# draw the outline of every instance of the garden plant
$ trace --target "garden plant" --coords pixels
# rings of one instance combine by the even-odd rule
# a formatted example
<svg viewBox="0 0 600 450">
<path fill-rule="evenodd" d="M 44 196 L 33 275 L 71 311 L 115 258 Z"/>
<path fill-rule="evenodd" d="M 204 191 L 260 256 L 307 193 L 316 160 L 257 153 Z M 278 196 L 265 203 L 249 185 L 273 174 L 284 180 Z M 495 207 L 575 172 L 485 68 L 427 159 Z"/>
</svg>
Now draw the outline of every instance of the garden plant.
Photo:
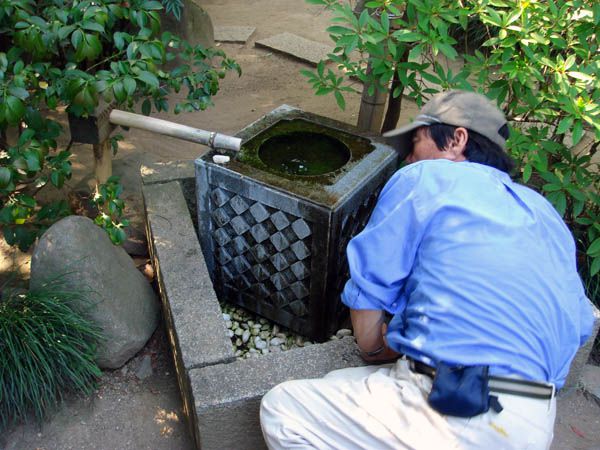
<svg viewBox="0 0 600 450">
<path fill-rule="evenodd" d="M 322 5 L 334 12 L 333 25 L 327 30 L 336 46 L 326 61 L 321 61 L 316 71 L 304 71 L 318 96 L 333 93 L 340 107 L 344 107 L 344 93 L 353 90 L 354 79 L 358 78 L 371 92 L 392 86 L 391 99 L 408 96 L 420 106 L 431 95 L 445 89 L 458 88 L 483 92 L 501 106 L 512 126 L 507 148 L 518 164 L 517 178 L 545 195 L 563 217 L 576 238 L 579 254 L 578 263 L 590 297 L 598 305 L 600 290 L 600 180 L 599 174 L 600 114 L 600 40 L 600 3 L 594 0 L 465 0 L 376 0 L 364 2 L 364 9 L 358 14 L 346 0 L 306 0 L 310 3 Z"/>
<path fill-rule="evenodd" d="M 97 344 L 101 338 L 100 331 L 94 324 L 83 316 L 80 310 L 86 304 L 85 293 L 69 291 L 61 281 L 60 276 L 38 289 L 27 293 L 2 286 L 4 294 L 0 300 L 0 431 L 16 421 L 28 418 L 30 412 L 39 421 L 60 401 L 66 390 L 87 395 L 93 392 L 97 379 L 101 373 L 95 362 Z"/>
<path fill-rule="evenodd" d="M 42 0 L 0 0 L 0 225 L 6 241 L 25 251 L 52 222 L 70 213 L 65 197 L 42 205 L 39 199 L 40 189 L 50 185 L 60 189 L 71 175 L 70 145 L 61 146 L 59 137 L 64 131 L 55 111 L 65 108 L 70 115 L 83 116 L 90 114 L 101 99 L 123 109 L 133 109 L 139 104 L 144 114 L 169 110 L 168 95 L 183 89 L 187 91 L 186 99 L 173 106 L 175 113 L 206 109 L 219 88 L 219 82 L 231 69 L 240 73 L 240 67 L 219 50 L 194 46 L 168 32 L 161 32 L 161 2 L 149 0 Z M 95 194 L 95 203 L 100 207 L 96 223 L 106 228 L 113 243 L 123 242 L 122 202 L 118 197 L 118 179 L 113 178 Z M 176 15 L 180 14 L 182 1 L 165 1 L 166 7 Z M 118 135 L 113 141 L 115 153 L 118 147 Z"/>
</svg>

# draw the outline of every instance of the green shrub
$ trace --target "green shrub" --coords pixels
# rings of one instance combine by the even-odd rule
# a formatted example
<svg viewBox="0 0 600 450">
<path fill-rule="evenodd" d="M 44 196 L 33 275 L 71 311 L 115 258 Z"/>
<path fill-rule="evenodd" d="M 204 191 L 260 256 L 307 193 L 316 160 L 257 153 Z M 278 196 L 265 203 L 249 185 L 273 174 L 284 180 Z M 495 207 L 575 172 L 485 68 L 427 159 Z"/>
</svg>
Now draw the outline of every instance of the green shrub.
<svg viewBox="0 0 600 450">
<path fill-rule="evenodd" d="M 377 85 L 386 89 L 393 77 L 398 80 L 392 96 L 408 95 L 420 105 L 433 94 L 446 89 L 459 88 L 479 91 L 496 101 L 513 125 L 507 148 L 519 164 L 518 179 L 539 191 L 554 205 L 572 231 L 578 244 L 581 273 L 588 288 L 600 285 L 600 180 L 597 160 L 600 140 L 600 6 L 597 0 L 559 0 L 537 1 L 509 0 L 393 0 L 372 0 L 365 3 L 366 9 L 357 18 L 347 0 L 306 0 L 330 8 L 335 16 L 328 31 L 336 47 L 327 60 L 319 64 L 316 72 L 304 71 L 317 95 L 333 93 L 340 107 L 344 105 L 343 92 L 352 89 L 350 77 L 356 77 L 373 91 Z M 467 35 L 472 27 L 482 32 L 484 37 L 480 49 L 468 48 L 468 54 L 458 54 L 457 28 L 462 28 Z M 324 69 L 327 61 L 334 63 L 339 70 Z M 597 290 L 587 294 L 598 304 Z M 454 70 L 441 56 L 455 61 Z M 461 70 L 459 56 L 465 58 Z M 372 71 L 367 71 L 367 62 L 371 64 Z M 584 132 L 588 138 L 584 146 Z"/>
<path fill-rule="evenodd" d="M 60 189 L 71 176 L 70 145 L 63 147 L 58 143 L 63 130 L 55 115 L 43 113 L 65 107 L 73 116 L 86 116 L 92 113 L 102 99 L 122 109 L 134 109 L 138 104 L 145 115 L 172 109 L 176 113 L 203 110 L 212 104 L 212 97 L 218 92 L 220 80 L 231 70 L 241 73 L 239 66 L 220 50 L 195 46 L 168 32 L 161 32 L 160 11 L 164 9 L 161 2 L 154 0 L 0 0 L 0 227 L 8 244 L 26 250 L 54 221 L 70 213 L 67 202 L 61 199 L 45 204 L 39 201 L 39 191 L 48 185 Z M 111 214 L 104 214 L 100 220 L 114 240 L 120 236 L 123 222 L 105 221 Z M 182 3 L 177 1 L 165 1 L 166 8 L 173 14 L 179 14 Z M 169 105 L 168 98 L 172 92 L 183 92 L 176 105 Z"/>
<path fill-rule="evenodd" d="M 93 323 L 83 317 L 73 306 L 76 301 L 81 307 L 82 294 L 66 291 L 58 280 L 41 289 L 24 293 L 9 292 L 0 302 L 0 431 L 16 421 L 26 419 L 30 413 L 39 421 L 59 402 L 66 390 L 89 395 L 95 387 L 95 382 L 101 373 L 95 362 L 96 346 L 101 337 L 98 329 Z"/>
</svg>

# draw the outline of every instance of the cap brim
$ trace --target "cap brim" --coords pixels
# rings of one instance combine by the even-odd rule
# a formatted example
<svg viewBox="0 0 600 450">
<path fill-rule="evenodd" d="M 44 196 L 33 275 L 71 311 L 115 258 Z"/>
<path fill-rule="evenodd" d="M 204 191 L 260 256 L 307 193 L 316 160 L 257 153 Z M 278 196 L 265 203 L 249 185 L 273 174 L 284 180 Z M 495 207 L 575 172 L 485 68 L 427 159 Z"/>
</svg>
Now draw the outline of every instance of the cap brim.
<svg viewBox="0 0 600 450">
<path fill-rule="evenodd" d="M 418 128 L 430 125 L 430 123 L 419 121 L 415 121 L 396 129 L 383 133 L 382 137 L 385 137 L 387 142 L 391 145 L 398 151 L 401 160 L 404 160 L 412 150 L 412 140 L 411 142 L 412 133 Z"/>
<path fill-rule="evenodd" d="M 398 128 L 381 134 L 385 137 L 393 137 L 404 134 L 409 133 L 420 127 L 425 126 L 429 126 L 430 123 L 422 121 L 417 120 Z"/>
</svg>

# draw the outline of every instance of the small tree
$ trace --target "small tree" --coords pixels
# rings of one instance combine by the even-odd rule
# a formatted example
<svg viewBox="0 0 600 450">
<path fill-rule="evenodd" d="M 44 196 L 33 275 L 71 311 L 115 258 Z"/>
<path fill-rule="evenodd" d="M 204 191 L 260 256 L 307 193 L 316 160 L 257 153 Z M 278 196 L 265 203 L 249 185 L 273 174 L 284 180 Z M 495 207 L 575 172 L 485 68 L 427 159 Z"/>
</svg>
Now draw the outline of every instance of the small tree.
<svg viewBox="0 0 600 450">
<path fill-rule="evenodd" d="M 304 71 L 319 96 L 333 92 L 340 108 L 344 106 L 343 92 L 352 89 L 350 77 L 357 77 L 370 89 L 387 88 L 393 79 L 392 98 L 407 95 L 421 105 L 430 95 L 442 90 L 457 88 L 481 91 L 498 103 L 514 126 L 508 144 L 509 150 L 520 164 L 518 176 L 548 198 L 574 232 L 582 257 L 581 266 L 588 281 L 595 276 L 597 286 L 600 269 L 600 180 L 597 153 L 600 142 L 600 54 L 598 37 L 600 33 L 600 4 L 593 0 L 551 0 L 542 2 L 517 0 L 472 0 L 459 2 L 450 0 L 372 0 L 365 3 L 366 9 L 357 18 L 348 2 L 341 0 L 306 0 L 311 3 L 325 6 L 335 13 L 334 24 L 328 31 L 336 46 L 327 61 L 321 61 L 316 72 Z M 482 46 L 470 54 L 459 55 L 457 42 L 451 30 L 461 29 L 467 37 L 472 31 L 473 23 L 484 37 Z M 454 70 L 440 56 L 463 63 L 462 69 Z M 333 62 L 339 70 L 325 69 L 326 62 Z M 366 71 L 367 61 L 371 61 L 372 72 Z M 588 140 L 583 144 L 584 132 Z"/>
<path fill-rule="evenodd" d="M 7 242 L 24 250 L 56 219 L 69 213 L 67 201 L 61 200 L 40 206 L 37 197 L 39 190 L 50 183 L 59 189 L 71 175 L 70 147 L 60 148 L 56 140 L 63 131 L 58 121 L 42 112 L 64 105 L 71 114 L 84 116 L 92 112 L 101 97 L 131 110 L 141 100 L 141 111 L 147 115 L 153 110 L 166 111 L 170 108 L 167 99 L 170 92 L 187 89 L 187 97 L 173 108 L 175 112 L 202 110 L 208 107 L 219 88 L 219 81 L 231 69 L 240 73 L 239 66 L 221 51 L 191 45 L 168 32 L 162 33 L 159 12 L 163 7 L 160 2 L 148 0 L 42 0 L 0 0 L 0 49 L 8 49 L 0 52 L 0 224 Z M 114 178 L 106 193 L 110 199 L 96 202 L 109 208 L 97 222 L 109 229 L 114 243 L 123 239 L 122 224 L 113 220 L 123 206 L 114 197 Z M 177 58 L 179 63 L 169 70 L 165 64 Z M 11 142 L 9 130 L 17 129 L 17 138 Z M 173 8 L 179 2 L 168 2 Z"/>
</svg>

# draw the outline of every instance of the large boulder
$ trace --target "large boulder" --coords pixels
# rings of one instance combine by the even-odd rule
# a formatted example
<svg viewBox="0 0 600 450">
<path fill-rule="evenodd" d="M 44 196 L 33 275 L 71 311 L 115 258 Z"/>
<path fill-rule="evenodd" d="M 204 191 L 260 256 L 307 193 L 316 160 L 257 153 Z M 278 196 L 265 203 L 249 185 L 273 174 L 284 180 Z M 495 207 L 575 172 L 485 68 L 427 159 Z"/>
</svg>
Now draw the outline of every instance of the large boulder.
<svg viewBox="0 0 600 450">
<path fill-rule="evenodd" d="M 170 13 L 164 13 L 162 20 L 164 29 L 188 41 L 191 45 L 196 45 L 200 44 L 204 47 L 210 47 L 214 46 L 214 28 L 210 17 L 204 9 L 193 0 L 184 0 L 180 21 L 178 20 Z"/>
<path fill-rule="evenodd" d="M 144 277 L 135 267 L 131 259 L 122 248 L 113 245 L 105 232 L 94 224 L 89 218 L 78 216 L 71 216 L 58 221 L 44 233 L 36 247 L 32 258 L 30 288 L 34 289 L 59 276 L 66 289 L 88 293 L 93 306 L 85 305 L 85 313 L 102 328 L 105 339 L 99 347 L 97 362 L 101 368 L 119 368 L 143 347 L 155 329 L 158 322 L 159 304 L 152 288 Z"/>
</svg>

